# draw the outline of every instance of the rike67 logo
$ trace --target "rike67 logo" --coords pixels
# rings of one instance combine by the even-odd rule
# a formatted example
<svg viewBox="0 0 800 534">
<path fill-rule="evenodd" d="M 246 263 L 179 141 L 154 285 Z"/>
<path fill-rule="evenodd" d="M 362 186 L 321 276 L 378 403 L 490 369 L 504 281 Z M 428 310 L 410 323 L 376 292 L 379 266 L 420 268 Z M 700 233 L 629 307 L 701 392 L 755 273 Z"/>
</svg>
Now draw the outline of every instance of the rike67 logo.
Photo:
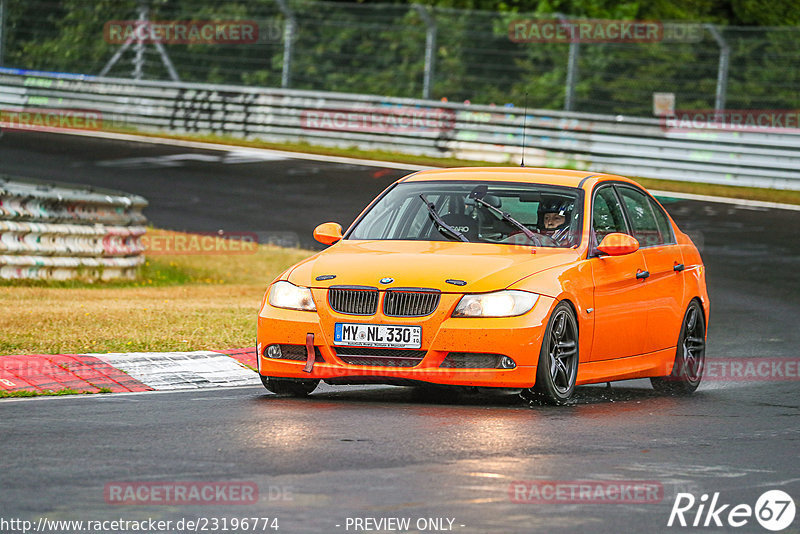
<svg viewBox="0 0 800 534">
<path fill-rule="evenodd" d="M 780 490 L 769 490 L 762 494 L 757 500 L 754 507 L 744 503 L 734 505 L 720 502 L 720 492 L 714 492 L 710 499 L 708 494 L 702 494 L 698 500 L 692 493 L 678 493 L 675 498 L 667 526 L 694 527 L 741 527 L 750 523 L 753 517 L 764 528 L 771 531 L 782 531 L 791 525 L 795 517 L 796 509 L 794 501 L 788 493 Z"/>
</svg>

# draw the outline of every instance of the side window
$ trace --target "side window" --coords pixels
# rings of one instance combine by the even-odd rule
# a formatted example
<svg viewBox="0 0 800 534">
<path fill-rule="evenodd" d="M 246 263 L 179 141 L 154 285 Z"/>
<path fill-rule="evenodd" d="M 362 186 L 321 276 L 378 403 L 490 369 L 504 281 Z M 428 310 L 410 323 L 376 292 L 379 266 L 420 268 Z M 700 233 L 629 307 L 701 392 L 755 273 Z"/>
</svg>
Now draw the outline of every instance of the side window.
<svg viewBox="0 0 800 534">
<path fill-rule="evenodd" d="M 598 243 L 608 234 L 617 232 L 624 233 L 628 233 L 621 206 L 611 186 L 605 186 L 598 190 L 595 195 L 593 205 L 592 226 Z"/>
<path fill-rule="evenodd" d="M 673 232 L 671 223 L 661 207 L 656 204 L 652 199 L 648 199 L 654 212 L 658 229 L 664 244 L 675 244 L 676 242 Z"/>
<path fill-rule="evenodd" d="M 619 185 L 618 190 L 623 200 L 633 231 L 633 235 L 639 242 L 642 247 L 658 245 L 663 244 L 670 239 L 670 235 L 663 236 L 656 219 L 655 210 L 656 206 L 652 202 L 648 196 L 641 192 L 632 188 Z"/>
</svg>

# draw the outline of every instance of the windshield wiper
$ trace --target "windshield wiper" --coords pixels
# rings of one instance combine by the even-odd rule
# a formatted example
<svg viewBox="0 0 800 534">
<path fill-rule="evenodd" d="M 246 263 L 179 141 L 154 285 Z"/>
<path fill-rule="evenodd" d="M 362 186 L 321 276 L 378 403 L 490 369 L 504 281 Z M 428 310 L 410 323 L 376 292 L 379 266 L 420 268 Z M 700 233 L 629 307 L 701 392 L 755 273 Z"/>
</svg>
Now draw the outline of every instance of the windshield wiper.
<svg viewBox="0 0 800 534">
<path fill-rule="evenodd" d="M 433 203 L 429 203 L 422 193 L 419 196 L 424 203 L 431 217 L 438 226 L 436 226 L 437 230 L 444 235 L 443 229 L 448 233 L 464 242 L 469 242 L 469 239 L 460 232 L 447 224 L 443 220 L 436 211 Z"/>
<path fill-rule="evenodd" d="M 483 199 L 486 193 L 479 185 L 469 196 L 477 203 L 487 208 L 499 216 L 504 220 L 512 224 L 525 234 L 536 246 L 541 246 L 541 239 L 532 231 L 523 224 L 512 217 L 509 214 L 490 204 Z"/>
</svg>

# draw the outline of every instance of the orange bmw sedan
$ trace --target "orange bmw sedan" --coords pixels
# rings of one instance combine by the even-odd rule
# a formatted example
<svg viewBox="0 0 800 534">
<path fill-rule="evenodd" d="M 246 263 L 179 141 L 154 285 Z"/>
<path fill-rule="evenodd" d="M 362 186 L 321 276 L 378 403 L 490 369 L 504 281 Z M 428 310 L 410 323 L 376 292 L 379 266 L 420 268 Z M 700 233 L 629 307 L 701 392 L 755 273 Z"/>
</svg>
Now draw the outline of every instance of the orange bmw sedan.
<svg viewBox="0 0 800 534">
<path fill-rule="evenodd" d="M 345 233 L 337 223 L 320 224 L 313 237 L 330 247 L 286 270 L 268 287 L 259 311 L 257 333 L 258 370 L 266 389 L 278 394 L 307 395 L 322 381 L 331 384 L 431 384 L 521 389 L 523 396 L 554 404 L 568 403 L 577 385 L 649 377 L 657 390 L 684 394 L 694 392 L 702 379 L 709 305 L 702 259 L 689 237 L 680 231 L 660 204 L 636 182 L 624 177 L 580 171 L 525 168 L 458 168 L 416 172 L 397 181 L 370 203 Z"/>
</svg>

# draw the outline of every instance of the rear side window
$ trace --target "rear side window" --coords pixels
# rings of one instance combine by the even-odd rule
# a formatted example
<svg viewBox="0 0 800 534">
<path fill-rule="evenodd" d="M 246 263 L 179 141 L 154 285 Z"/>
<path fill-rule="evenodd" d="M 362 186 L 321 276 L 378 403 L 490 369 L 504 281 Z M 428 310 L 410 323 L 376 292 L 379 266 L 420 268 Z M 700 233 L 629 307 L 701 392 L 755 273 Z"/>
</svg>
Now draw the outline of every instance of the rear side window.
<svg viewBox="0 0 800 534">
<path fill-rule="evenodd" d="M 593 205 L 592 223 L 597 242 L 598 244 L 607 235 L 611 233 L 628 233 L 624 217 L 621 206 L 613 189 L 609 185 L 601 188 L 596 192 Z"/>
<path fill-rule="evenodd" d="M 648 198 L 652 206 L 655 216 L 658 229 L 661 236 L 665 244 L 675 244 L 676 242 L 673 232 L 672 226 L 667 216 L 661 207 L 656 204 L 653 200 Z"/>
<path fill-rule="evenodd" d="M 633 231 L 633 235 L 639 242 L 642 247 L 661 245 L 674 242 L 669 221 L 658 205 L 647 195 L 633 188 L 624 186 L 618 186 L 618 190 L 623 201 Z"/>
</svg>

